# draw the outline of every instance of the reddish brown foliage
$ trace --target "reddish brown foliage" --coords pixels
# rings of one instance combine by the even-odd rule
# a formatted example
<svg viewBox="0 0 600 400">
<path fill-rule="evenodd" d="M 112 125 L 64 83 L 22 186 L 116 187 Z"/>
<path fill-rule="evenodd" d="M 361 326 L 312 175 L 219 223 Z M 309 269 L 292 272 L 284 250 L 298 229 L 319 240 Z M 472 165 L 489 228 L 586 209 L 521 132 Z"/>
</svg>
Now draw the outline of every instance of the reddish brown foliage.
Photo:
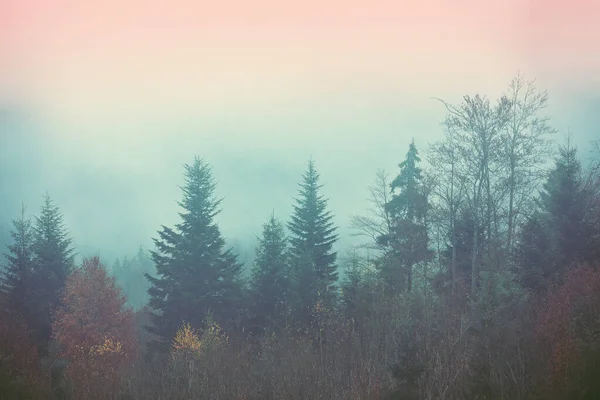
<svg viewBox="0 0 600 400">
<path fill-rule="evenodd" d="M 83 265 L 70 276 L 66 284 L 63 300 L 63 306 L 57 311 L 53 326 L 53 334 L 59 346 L 59 355 L 69 361 L 66 373 L 72 384 L 77 398 L 84 399 L 94 390 L 99 388 L 110 389 L 112 383 L 117 379 L 122 368 L 136 356 L 137 346 L 134 317 L 132 311 L 124 308 L 126 300 L 121 291 L 116 285 L 114 278 L 108 276 L 98 257 L 84 260 Z"/>
<path fill-rule="evenodd" d="M 49 390 L 49 377 L 41 371 L 37 348 L 33 343 L 28 333 L 26 325 L 21 317 L 9 311 L 0 300 L 0 362 L 5 366 L 12 376 L 17 377 L 28 387 L 31 394 L 36 398 Z"/>
<path fill-rule="evenodd" d="M 594 320 L 600 309 L 600 271 L 596 270 L 588 265 L 574 267 L 568 271 L 562 284 L 551 288 L 548 293 L 545 302 L 538 315 L 536 334 L 542 339 L 542 345 L 548 349 L 548 379 L 546 388 L 550 393 L 559 394 L 570 385 L 577 375 L 577 368 L 581 363 L 582 351 L 581 344 L 596 339 L 590 336 L 588 331 L 600 328 Z"/>
</svg>

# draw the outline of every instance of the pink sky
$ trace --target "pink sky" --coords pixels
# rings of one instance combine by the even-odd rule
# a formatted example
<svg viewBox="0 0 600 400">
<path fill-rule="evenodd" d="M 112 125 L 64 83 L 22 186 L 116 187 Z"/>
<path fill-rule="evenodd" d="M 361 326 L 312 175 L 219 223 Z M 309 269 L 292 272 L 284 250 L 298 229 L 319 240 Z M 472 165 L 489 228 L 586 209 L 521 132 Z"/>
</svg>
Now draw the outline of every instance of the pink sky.
<svg viewBox="0 0 600 400">
<path fill-rule="evenodd" d="M 555 85 L 598 84 L 600 72 L 600 3 L 590 0 L 555 1 L 529 0 L 478 1 L 474 0 L 373 1 L 365 0 L 283 2 L 272 0 L 245 1 L 33 0 L 0 0 L 0 65 L 4 87 L 33 99 L 52 112 L 86 114 L 98 109 L 127 113 L 135 109 L 164 108 L 168 103 L 180 109 L 201 104 L 210 107 L 237 107 L 242 105 L 293 101 L 298 98 L 315 98 L 322 94 L 344 96 L 349 94 L 392 89 L 424 97 L 500 89 L 518 69 L 540 80 L 549 90 Z"/>
<path fill-rule="evenodd" d="M 223 217 L 225 233 L 239 237 L 253 236 L 262 219 L 274 210 L 284 217 L 295 190 L 295 183 L 310 156 L 315 158 L 340 226 L 347 227 L 349 216 L 365 208 L 367 189 L 378 167 L 393 173 L 412 136 L 422 149 L 439 135 L 444 111 L 432 96 L 458 101 L 463 94 L 481 93 L 496 98 L 519 69 L 549 92 L 553 116 L 572 113 L 568 106 L 585 91 L 600 91 L 600 0 L 416 0 L 412 1 L 344 0 L 163 1 L 139 0 L 0 0 L 0 101 L 23 101 L 26 108 L 52 116 L 58 124 L 42 124 L 44 131 L 73 139 L 44 141 L 44 157 L 35 160 L 35 183 L 12 191 L 16 211 L 22 199 L 36 205 L 39 194 L 48 189 L 63 204 L 75 237 L 89 245 L 118 249 L 131 245 L 122 241 L 120 213 L 130 219 L 132 242 L 151 237 L 157 227 L 173 218 L 181 165 L 195 155 L 206 156 L 215 167 L 220 193 L 227 198 Z M 102 230 L 88 220 L 90 206 L 71 194 L 78 183 L 97 178 L 99 191 L 119 195 L 120 210 L 108 203 L 97 215 L 117 215 L 101 222 Z M 262 179 L 270 170 L 282 185 L 267 185 Z M 248 172 L 248 178 L 240 181 L 240 171 Z M 556 127 L 564 132 L 567 124 L 563 121 Z"/>
</svg>

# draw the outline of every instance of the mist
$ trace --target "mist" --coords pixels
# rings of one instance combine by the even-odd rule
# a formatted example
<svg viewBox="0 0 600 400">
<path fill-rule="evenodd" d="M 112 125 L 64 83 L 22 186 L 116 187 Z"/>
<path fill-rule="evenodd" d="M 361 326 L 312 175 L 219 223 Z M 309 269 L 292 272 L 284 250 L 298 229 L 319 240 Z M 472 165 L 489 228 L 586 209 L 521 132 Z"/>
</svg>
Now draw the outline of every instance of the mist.
<svg viewBox="0 0 600 400">
<path fill-rule="evenodd" d="M 422 96 L 414 96 L 415 107 L 409 111 L 401 105 L 412 102 L 409 98 L 394 106 L 389 93 L 334 102 L 327 112 L 320 106 L 326 101 L 315 99 L 315 104 L 267 110 L 256 116 L 225 116 L 213 115 L 188 117 L 186 124 L 176 121 L 155 121 L 152 112 L 141 115 L 139 121 L 63 124 L 63 129 L 54 121 L 49 122 L 31 112 L 16 109 L 3 118 L 0 148 L 0 238 L 6 245 L 11 220 L 19 214 L 22 202 L 26 207 L 28 215 L 36 215 L 45 194 L 49 193 L 62 210 L 65 222 L 80 256 L 100 255 L 110 260 L 135 252 L 140 245 L 150 250 L 161 224 L 170 226 L 177 222 L 183 166 L 197 154 L 213 166 L 222 212 L 217 218 L 224 235 L 245 262 L 251 261 L 261 225 L 272 212 L 285 221 L 290 215 L 301 176 L 310 158 L 314 159 L 322 178 L 324 196 L 329 199 L 341 236 L 336 248 L 341 254 L 359 242 L 349 229 L 350 216 L 362 213 L 367 206 L 368 189 L 379 167 L 394 174 L 412 138 L 425 153 L 428 144 L 442 136 L 443 108 L 434 100 L 424 101 Z M 576 144 L 587 150 L 590 141 L 600 139 L 600 99 L 586 94 L 559 97 L 550 92 L 550 104 L 561 111 L 552 114 L 552 123 L 559 131 L 554 140 L 560 145 L 570 130 Z M 390 103 L 387 107 L 380 107 L 384 99 Z"/>
<path fill-rule="evenodd" d="M 549 93 L 551 122 L 559 130 L 558 143 L 571 130 L 576 144 L 587 148 L 589 141 L 599 138 L 598 105 L 600 94 L 594 36 L 586 33 L 595 26 L 594 12 L 584 0 L 578 0 L 569 7 L 551 3 L 513 1 L 483 5 L 470 1 L 454 5 L 434 1 L 427 6 L 365 8 L 365 24 L 359 23 L 351 9 L 311 4 L 291 12 L 269 5 L 269 14 L 254 8 L 217 6 L 181 13 L 175 8 L 93 4 L 68 10 L 39 4 L 39 14 L 30 12 L 26 2 L 6 10 L 8 35 L 0 77 L 0 106 L 8 111 L 0 123 L 0 238 L 6 237 L 7 227 L 24 202 L 30 214 L 35 214 L 46 191 L 57 201 L 80 254 L 102 254 L 111 259 L 141 245 L 150 246 L 159 226 L 176 223 L 183 164 L 197 155 L 212 164 L 223 204 L 219 222 L 226 238 L 243 252 L 252 252 L 259 225 L 273 212 L 284 220 L 289 216 L 302 171 L 311 157 L 315 160 L 340 232 L 339 251 L 355 243 L 348 230 L 349 217 L 366 208 L 367 188 L 379 167 L 394 174 L 412 137 L 424 153 L 429 143 L 442 136 L 443 107 L 433 96 L 457 103 L 466 94 L 478 93 L 495 99 L 519 70 Z M 570 29 L 576 9 L 578 29 Z"/>
<path fill-rule="evenodd" d="M 0 398 L 63 399 L 334 399 L 551 400 L 600 398 L 600 96 L 599 7 L 589 0 L 562 2 L 507 0 L 494 2 L 430 0 L 423 2 L 382 1 L 224 2 L 61 1 L 9 0 L 0 7 Z"/>
</svg>

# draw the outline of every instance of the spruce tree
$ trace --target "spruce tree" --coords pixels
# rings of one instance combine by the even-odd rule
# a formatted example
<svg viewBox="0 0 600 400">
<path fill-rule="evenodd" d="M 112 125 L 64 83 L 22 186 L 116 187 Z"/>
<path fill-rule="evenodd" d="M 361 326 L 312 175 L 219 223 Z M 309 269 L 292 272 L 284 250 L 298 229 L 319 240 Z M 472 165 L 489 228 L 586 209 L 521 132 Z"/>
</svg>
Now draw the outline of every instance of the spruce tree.
<svg viewBox="0 0 600 400">
<path fill-rule="evenodd" d="M 362 297 L 364 297 L 365 276 L 365 263 L 356 250 L 350 252 L 346 261 L 346 270 L 341 285 L 341 293 L 344 310 L 346 317 L 357 320 L 358 312 L 360 308 Z"/>
<path fill-rule="evenodd" d="M 71 246 L 72 242 L 64 226 L 63 217 L 59 209 L 53 202 L 49 195 L 46 195 L 41 210 L 40 216 L 35 218 L 32 249 L 33 253 L 33 273 L 31 278 L 32 302 L 32 314 L 28 323 L 33 330 L 34 338 L 38 341 L 42 354 L 46 351 L 47 342 L 50 338 L 52 317 L 56 309 L 60 305 L 61 293 L 64 288 L 66 281 L 74 266 L 74 254 Z"/>
<path fill-rule="evenodd" d="M 323 299 L 330 302 L 333 300 L 332 296 L 325 296 L 320 289 L 322 286 L 317 276 L 313 255 L 307 251 L 298 256 L 293 256 L 290 250 L 290 266 L 292 270 L 290 274 L 291 278 L 291 290 L 288 297 L 293 325 L 300 329 L 306 329 L 310 327 L 314 321 L 313 311 L 319 301 Z"/>
<path fill-rule="evenodd" d="M 381 238 L 382 242 L 390 244 L 396 263 L 387 263 L 382 273 L 395 290 L 405 287 L 410 292 L 413 282 L 413 269 L 415 265 L 430 260 L 433 255 L 428 246 L 429 242 L 427 223 L 427 215 L 430 208 L 421 170 L 417 164 L 421 161 L 413 139 L 410 144 L 405 160 L 399 164 L 400 172 L 391 184 L 393 195 L 391 200 L 386 206 L 392 221 L 392 233 Z"/>
<path fill-rule="evenodd" d="M 250 281 L 250 289 L 253 313 L 256 318 L 255 322 L 259 327 L 275 329 L 282 328 L 287 307 L 286 298 L 289 292 L 289 280 L 287 264 L 287 244 L 283 225 L 273 214 L 263 226 L 262 236 L 256 249 L 256 255 Z"/>
<path fill-rule="evenodd" d="M 23 316 L 28 315 L 28 300 L 30 292 L 29 284 L 33 270 L 33 257 L 32 250 L 33 234 L 31 221 L 25 218 L 25 208 L 22 204 L 21 214 L 20 218 L 13 221 L 14 228 L 10 233 L 13 240 L 12 244 L 8 246 L 8 252 L 5 256 L 7 261 L 3 271 L 0 272 L 0 290 L 6 294 L 11 310 Z"/>
<path fill-rule="evenodd" d="M 590 240 L 598 229 L 594 227 L 594 221 L 586 216 L 591 194 L 586 188 L 582 176 L 581 164 L 577 156 L 577 150 L 568 140 L 565 146 L 561 146 L 553 168 L 550 172 L 541 192 L 537 210 L 527 221 L 521 233 L 516 254 L 522 280 L 525 285 L 533 290 L 540 291 L 546 288 L 549 280 L 560 280 L 566 269 L 574 263 L 587 262 L 594 262 L 593 253 L 598 244 L 590 245 Z"/>
<path fill-rule="evenodd" d="M 118 276 L 121 272 L 122 268 L 122 263 L 120 259 L 120 258 L 117 257 L 117 258 L 110 269 L 110 273 L 117 279 L 118 282 Z"/>
<path fill-rule="evenodd" d="M 145 274 L 155 275 L 153 263 L 149 253 L 140 246 L 137 255 L 130 258 L 126 256 L 123 260 L 117 259 L 113 265 L 111 274 L 115 277 L 117 283 L 126 295 L 128 305 L 135 310 L 140 310 L 148 303 L 148 296 L 149 282 L 145 278 Z"/>
<path fill-rule="evenodd" d="M 184 210 L 179 213 L 181 220 L 174 229 L 164 226 L 155 241 L 156 250 L 151 252 L 151 256 L 156 266 L 157 277 L 145 274 L 150 283 L 149 294 L 149 305 L 154 311 L 152 318 L 153 326 L 148 327 L 150 332 L 158 335 L 159 339 L 153 343 L 153 349 L 164 349 L 174 337 L 179 327 L 184 323 L 189 323 L 197 329 L 203 330 L 208 316 L 213 314 L 216 322 L 222 325 L 230 324 L 235 316 L 241 293 L 241 286 L 239 280 L 241 265 L 231 250 L 224 250 L 225 242 L 214 219 L 219 212 L 218 208 L 221 200 L 214 197 L 216 185 L 213 179 L 211 167 L 197 156 L 191 165 L 185 165 L 185 183 L 182 189 L 184 198 L 178 204 Z"/>
<path fill-rule="evenodd" d="M 571 145 L 569 140 L 566 145 L 559 148 L 559 155 L 555 163 L 555 168 L 551 171 L 540 195 L 540 205 L 543 212 L 547 213 L 551 218 L 556 237 L 559 254 L 559 258 L 555 261 L 560 264 L 564 264 L 581 261 L 582 255 L 582 246 L 586 239 L 583 235 L 584 231 L 583 227 L 586 223 L 584 206 L 585 196 L 581 174 L 581 164 L 577 156 L 577 148 Z"/>
<path fill-rule="evenodd" d="M 288 228 L 291 232 L 290 243 L 291 264 L 294 269 L 296 292 L 300 291 L 296 297 L 302 299 L 299 305 L 304 310 L 314 307 L 319 297 L 330 304 L 334 294 L 334 289 L 338 276 L 336 261 L 337 253 L 332 250 L 333 245 L 337 240 L 336 228 L 332 222 L 333 216 L 331 212 L 327 210 L 327 201 L 318 191 L 323 186 L 319 184 L 319 175 L 314 166 L 314 162 L 310 160 L 302 181 L 291 220 L 288 224 Z M 314 287 L 305 287 L 305 285 L 314 285 Z"/>
</svg>

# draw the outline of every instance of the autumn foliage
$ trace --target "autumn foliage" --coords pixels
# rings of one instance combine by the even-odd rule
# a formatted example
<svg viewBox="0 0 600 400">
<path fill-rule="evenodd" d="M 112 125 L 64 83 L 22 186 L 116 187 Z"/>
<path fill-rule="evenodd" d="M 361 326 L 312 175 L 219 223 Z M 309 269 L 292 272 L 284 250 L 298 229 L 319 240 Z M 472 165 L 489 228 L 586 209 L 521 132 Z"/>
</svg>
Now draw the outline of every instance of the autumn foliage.
<svg viewBox="0 0 600 400">
<path fill-rule="evenodd" d="M 134 317 L 132 311 L 124 308 L 126 300 L 117 286 L 114 279 L 108 275 L 98 257 L 83 260 L 81 268 L 76 270 L 69 278 L 66 285 L 61 308 L 57 311 L 53 325 L 53 335 L 59 346 L 59 356 L 69 361 L 65 374 L 70 382 L 76 398 L 80 399 L 89 398 L 93 392 L 97 396 L 101 392 L 111 389 L 111 384 L 116 382 L 123 367 L 134 359 L 137 347 Z"/>
<path fill-rule="evenodd" d="M 541 340 L 541 344 L 547 351 L 547 364 L 546 378 L 543 383 L 547 398 L 560 398 L 566 396 L 572 398 L 580 394 L 571 391 L 583 386 L 581 380 L 585 378 L 587 364 L 584 357 L 600 350 L 600 297 L 600 271 L 587 265 L 573 267 L 568 270 L 563 283 L 550 289 L 546 297 L 545 302 L 539 313 L 537 327 L 537 335 Z"/>
<path fill-rule="evenodd" d="M 200 353 L 202 342 L 201 344 L 200 338 L 196 330 L 189 323 L 185 323 L 178 331 L 174 339 L 172 347 L 172 354 L 174 358 L 177 355 L 183 353 L 198 354 Z"/>
<path fill-rule="evenodd" d="M 172 344 L 171 355 L 174 359 L 183 356 L 197 356 L 203 353 L 207 349 L 227 343 L 228 339 L 227 335 L 225 335 L 219 325 L 211 322 L 201 334 L 193 327 L 188 323 L 184 323 L 177 332 Z"/>
<path fill-rule="evenodd" d="M 49 392 L 50 377 L 41 370 L 37 349 L 31 339 L 24 321 L 20 316 L 7 310 L 0 298 L 0 398 L 14 396 L 18 398 L 43 398 L 44 394 Z"/>
</svg>

